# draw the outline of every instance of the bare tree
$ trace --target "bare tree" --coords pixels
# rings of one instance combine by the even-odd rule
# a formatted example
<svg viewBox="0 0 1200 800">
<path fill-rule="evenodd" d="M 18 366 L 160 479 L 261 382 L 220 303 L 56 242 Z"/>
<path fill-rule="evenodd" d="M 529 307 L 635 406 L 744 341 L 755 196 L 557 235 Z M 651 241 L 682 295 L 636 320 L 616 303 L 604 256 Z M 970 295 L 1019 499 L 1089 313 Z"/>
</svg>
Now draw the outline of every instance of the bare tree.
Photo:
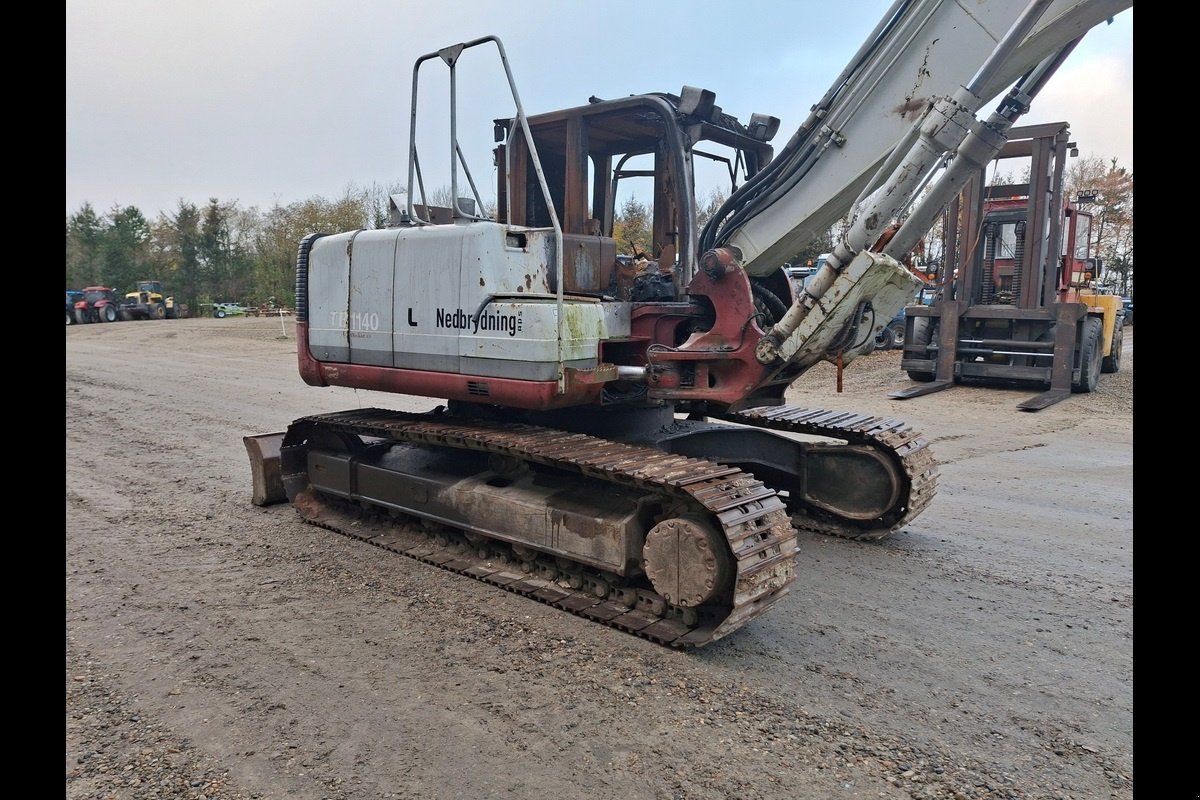
<svg viewBox="0 0 1200 800">
<path fill-rule="evenodd" d="M 1076 201 L 1080 210 L 1092 214 L 1091 252 L 1103 260 L 1103 269 L 1097 277 L 1098 285 L 1123 295 L 1131 294 L 1133 278 L 1133 174 L 1122 167 L 1118 167 L 1116 158 L 1105 159 L 1096 155 L 1073 162 L 1068 169 L 1066 178 L 1067 196 Z"/>
</svg>

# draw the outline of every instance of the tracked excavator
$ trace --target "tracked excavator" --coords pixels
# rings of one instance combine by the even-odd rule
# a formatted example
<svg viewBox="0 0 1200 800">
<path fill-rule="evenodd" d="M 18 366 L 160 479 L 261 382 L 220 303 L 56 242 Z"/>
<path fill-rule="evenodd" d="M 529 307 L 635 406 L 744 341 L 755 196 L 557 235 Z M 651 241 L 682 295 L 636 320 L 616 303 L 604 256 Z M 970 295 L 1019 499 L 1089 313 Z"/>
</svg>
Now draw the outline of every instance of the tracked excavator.
<svg viewBox="0 0 1200 800">
<path fill-rule="evenodd" d="M 1131 5 L 1120 0 L 951 2 L 906 0 L 894 3 L 778 155 L 770 144 L 780 120 L 756 113 L 744 124 L 717 105 L 713 92 L 685 85 L 679 94 L 648 92 L 527 117 L 501 40 L 489 35 L 419 56 L 413 68 L 407 191 L 395 194 L 387 227 L 309 235 L 297 246 L 295 315 L 299 375 L 308 385 L 351 387 L 432 399 L 427 413 L 363 407 L 295 419 L 279 432 L 246 436 L 257 505 L 289 502 L 305 521 L 672 647 L 693 648 L 721 639 L 780 602 L 802 569 L 797 528 L 859 540 L 886 538 L 922 513 L 935 495 L 939 468 L 925 438 L 902 421 L 848 411 L 788 406 L 784 391 L 822 361 L 848 366 L 915 293 L 919 280 L 900 263 L 968 179 L 1003 147 L 1008 129 L 1087 30 Z M 496 209 L 488 214 L 458 139 L 457 70 L 461 58 L 495 49 L 511 94 L 513 114 L 493 121 Z M 425 70 L 448 68 L 450 204 L 429 204 L 418 151 L 418 92 Z M 635 181 L 652 189 L 652 229 L 643 260 L 619 259 L 613 221 L 620 196 Z M 814 278 L 799 288 L 780 266 L 846 216 L 852 223 Z M 696 166 L 704 159 L 727 169 L 733 184 L 727 201 L 701 226 L 694 194 Z M 982 120 L 975 115 L 991 101 L 996 109 Z"/>
</svg>

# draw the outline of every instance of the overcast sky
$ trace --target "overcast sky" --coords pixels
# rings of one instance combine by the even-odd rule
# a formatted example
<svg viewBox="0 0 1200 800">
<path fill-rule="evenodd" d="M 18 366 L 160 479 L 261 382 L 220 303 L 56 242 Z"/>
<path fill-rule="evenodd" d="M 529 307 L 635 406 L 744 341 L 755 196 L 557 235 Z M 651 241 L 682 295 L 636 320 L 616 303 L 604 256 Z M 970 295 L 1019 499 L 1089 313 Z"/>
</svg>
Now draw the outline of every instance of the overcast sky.
<svg viewBox="0 0 1200 800">
<path fill-rule="evenodd" d="M 134 205 L 150 218 L 177 210 L 180 199 L 203 207 L 211 197 L 265 210 L 318 196 L 334 199 L 353 187 L 406 185 L 412 68 L 416 59 L 442 47 L 494 34 L 502 41 L 526 113 L 532 114 L 586 103 L 590 95 L 609 98 L 655 91 L 678 92 L 684 84 L 715 90 L 718 104 L 745 122 L 754 111 L 778 116 L 782 122 L 774 143 L 779 150 L 890 5 L 886 0 L 771 0 L 614 0 L 583 2 L 568 0 L 208 0 L 191 4 L 167 0 L 66 0 L 66 214 L 71 215 L 89 201 L 98 213 Z M 1018 124 L 1068 120 L 1082 156 L 1115 157 L 1121 166 L 1133 169 L 1133 10 L 1091 31 Z M 493 102 L 503 70 L 493 46 L 459 66 L 459 104 L 478 106 L 468 82 L 477 78 Z M 460 120 L 459 139 L 480 142 L 468 159 L 491 148 L 490 118 L 507 115 L 512 102 L 480 109 L 469 127 Z M 486 201 L 494 197 L 490 160 L 470 167 Z M 422 69 L 421 101 L 436 105 Z"/>
</svg>

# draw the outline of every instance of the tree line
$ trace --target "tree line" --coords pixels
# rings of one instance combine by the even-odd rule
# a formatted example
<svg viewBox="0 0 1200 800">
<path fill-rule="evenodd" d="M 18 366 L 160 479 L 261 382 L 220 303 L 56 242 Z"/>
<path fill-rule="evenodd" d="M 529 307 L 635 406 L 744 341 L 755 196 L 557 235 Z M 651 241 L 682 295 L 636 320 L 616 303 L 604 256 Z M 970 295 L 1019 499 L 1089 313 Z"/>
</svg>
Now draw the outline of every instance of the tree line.
<svg viewBox="0 0 1200 800">
<path fill-rule="evenodd" d="M 211 198 L 203 208 L 182 199 L 171 213 L 162 212 L 152 221 L 134 206 L 115 206 L 102 215 L 87 201 L 66 219 L 66 287 L 108 286 L 122 294 L 133 289 L 140 280 L 160 280 L 167 292 L 194 311 L 214 302 L 237 302 L 256 305 L 272 300 L 284 306 L 294 306 L 294 271 L 298 244 L 307 234 L 384 227 L 388 218 L 389 190 L 375 186 L 366 188 L 349 187 L 337 200 L 316 197 L 263 211 L 255 207 L 243 208 L 236 202 Z"/>
<path fill-rule="evenodd" d="M 400 191 L 395 187 L 348 187 L 337 200 L 315 197 L 264 211 L 211 197 L 204 207 L 180 199 L 177 208 L 150 221 L 136 206 L 116 206 L 101 214 L 88 202 L 66 218 L 66 287 L 109 286 L 124 294 L 142 280 L 160 280 L 170 294 L 195 312 L 214 302 L 239 302 L 255 306 L 270 301 L 289 307 L 295 306 L 294 272 L 298 243 L 310 233 L 382 228 L 388 224 L 390 197 Z M 1067 172 L 1067 197 L 1078 198 L 1080 209 L 1093 214 L 1093 254 L 1104 260 L 1097 284 L 1122 295 L 1131 295 L 1133 271 L 1133 177 L 1116 160 L 1093 157 L 1073 161 Z M 620 252 L 632 254 L 639 243 L 650 240 L 652 209 L 633 196 L 625 199 L 615 214 L 613 234 Z M 789 259 L 793 263 L 802 263 L 830 250 L 848 222 L 844 220 Z M 697 209 L 701 224 L 721 206 L 727 195 L 715 189 Z M 927 257 L 936 261 L 942 222 L 926 236 Z M 446 206 L 447 189 L 432 193 L 430 202 Z"/>
</svg>

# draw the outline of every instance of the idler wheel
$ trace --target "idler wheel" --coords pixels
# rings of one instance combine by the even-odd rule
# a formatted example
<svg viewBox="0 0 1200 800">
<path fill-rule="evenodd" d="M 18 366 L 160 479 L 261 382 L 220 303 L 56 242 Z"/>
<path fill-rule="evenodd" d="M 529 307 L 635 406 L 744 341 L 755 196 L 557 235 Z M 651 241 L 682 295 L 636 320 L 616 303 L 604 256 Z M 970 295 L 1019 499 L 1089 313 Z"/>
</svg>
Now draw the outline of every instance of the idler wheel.
<svg viewBox="0 0 1200 800">
<path fill-rule="evenodd" d="M 733 568 L 732 560 L 724 536 L 703 518 L 689 515 L 665 520 L 654 526 L 647 535 L 643 553 L 645 571 L 656 592 L 675 605 L 687 607 L 699 606 L 719 596 L 729 583 Z"/>
</svg>

